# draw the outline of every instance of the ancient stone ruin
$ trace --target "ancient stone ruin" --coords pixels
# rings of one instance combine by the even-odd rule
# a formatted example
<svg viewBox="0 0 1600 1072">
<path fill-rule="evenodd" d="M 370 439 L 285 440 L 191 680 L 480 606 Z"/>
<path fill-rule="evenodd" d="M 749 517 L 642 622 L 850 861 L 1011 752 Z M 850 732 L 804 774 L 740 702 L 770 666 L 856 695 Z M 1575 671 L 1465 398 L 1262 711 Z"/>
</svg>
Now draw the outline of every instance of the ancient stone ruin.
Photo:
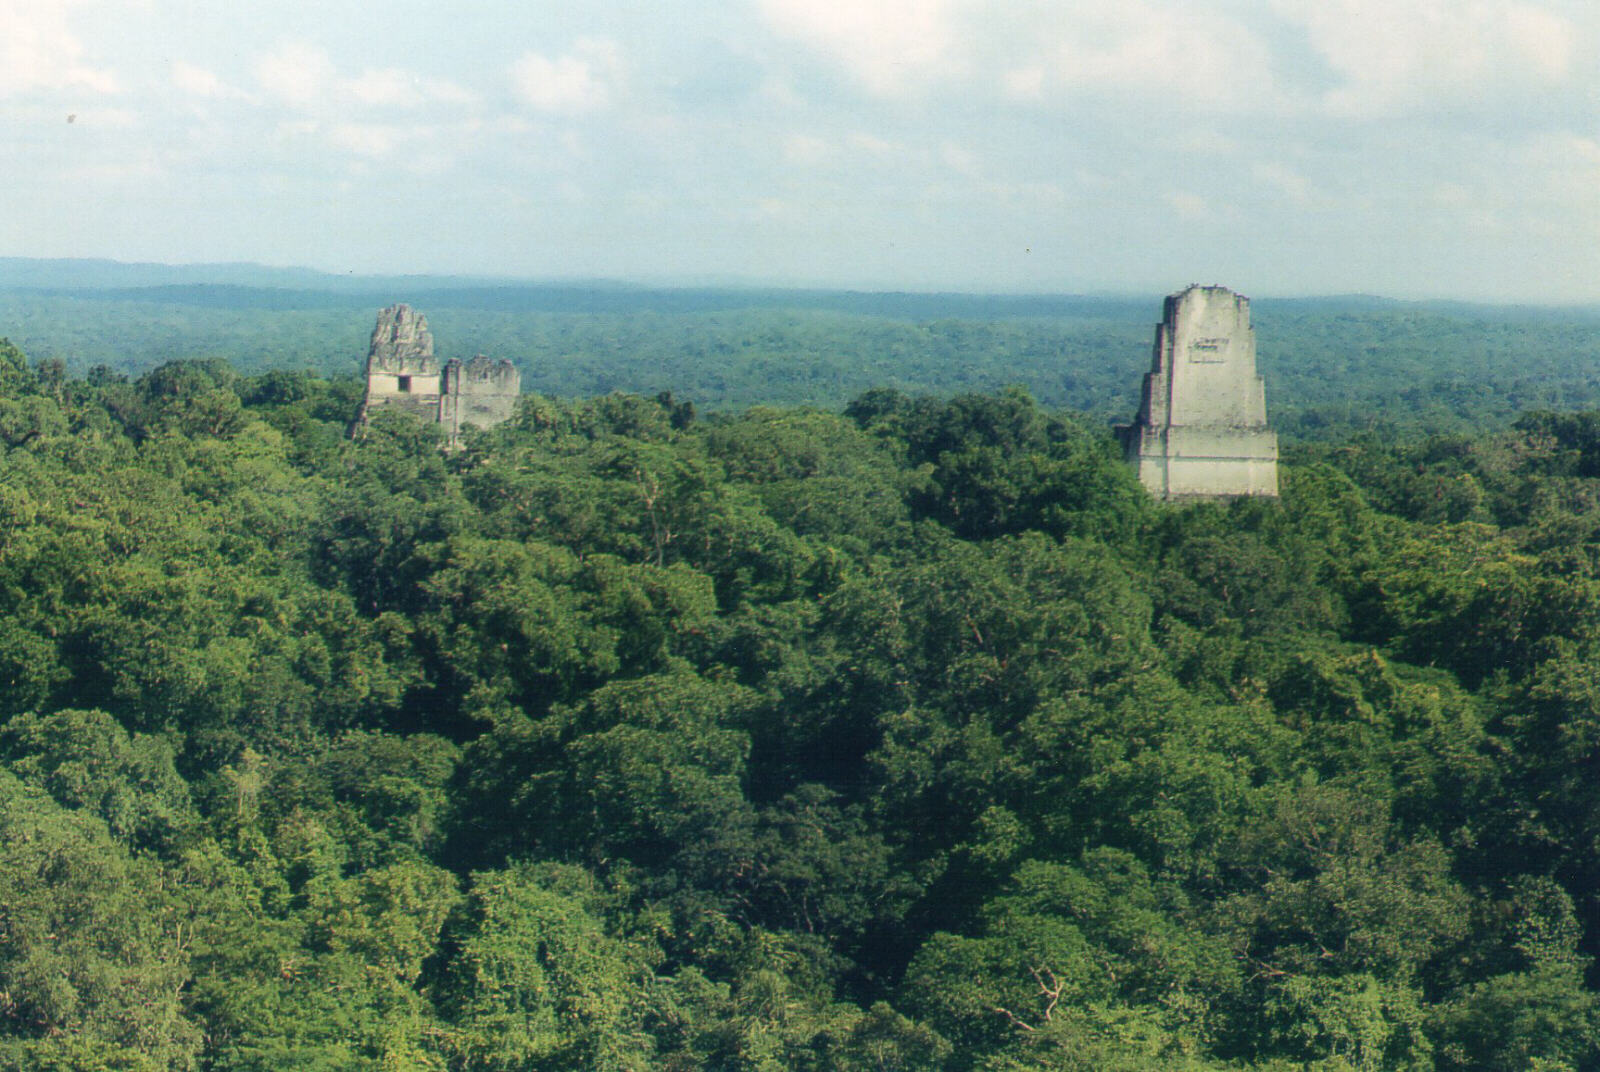
<svg viewBox="0 0 1600 1072">
<path fill-rule="evenodd" d="M 381 310 L 371 339 L 366 371 L 367 387 L 357 426 L 363 426 L 375 409 L 400 409 L 441 425 L 448 445 L 457 445 L 462 428 L 470 424 L 487 429 L 512 417 L 520 391 L 520 374 L 510 360 L 495 360 L 479 355 L 466 362 L 453 358 L 440 367 L 426 317 L 402 303 Z"/>
<path fill-rule="evenodd" d="M 1134 423 L 1116 428 L 1128 461 L 1136 466 L 1139 478 L 1152 495 L 1165 500 L 1206 499 L 1277 495 L 1277 435 L 1267 426 L 1263 382 L 1256 372 L 1256 352 L 1248 299 L 1224 287 L 1194 285 L 1165 299 L 1163 322 L 1156 329 L 1152 369 L 1144 378 L 1140 409 Z"/>
</svg>

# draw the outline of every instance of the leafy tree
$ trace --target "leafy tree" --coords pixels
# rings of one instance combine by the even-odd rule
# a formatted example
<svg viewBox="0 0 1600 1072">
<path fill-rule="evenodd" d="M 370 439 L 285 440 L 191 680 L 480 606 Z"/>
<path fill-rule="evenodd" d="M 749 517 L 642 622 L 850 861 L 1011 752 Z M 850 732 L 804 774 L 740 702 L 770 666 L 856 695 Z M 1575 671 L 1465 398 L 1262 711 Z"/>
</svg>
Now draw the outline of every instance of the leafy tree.
<svg viewBox="0 0 1600 1072">
<path fill-rule="evenodd" d="M 65 710 L 46 716 L 27 714 L 13 719 L 0 730 L 0 752 L 11 772 L 26 782 L 44 789 L 64 808 L 81 808 L 105 821 L 111 834 L 130 849 L 151 849 L 170 853 L 197 820 L 186 785 L 174 766 L 174 751 L 169 740 L 147 735 L 129 735 L 106 712 Z"/>
<path fill-rule="evenodd" d="M 1014 1067 L 1086 1067 L 1062 1056 L 1040 1057 L 1038 1051 L 1069 1051 L 1081 1062 L 1092 1052 L 1112 1060 L 1121 1050 L 1153 1060 L 1167 1054 L 1178 1060 L 1214 1040 L 1221 1026 L 1217 1015 L 1243 987 L 1236 963 L 1225 943 L 1203 937 L 1180 921 L 1184 898 L 1176 889 L 1155 884 L 1131 855 L 1099 849 L 1079 867 L 1028 861 L 1018 869 L 1007 889 L 983 908 L 980 936 L 935 935 L 916 955 L 901 986 L 905 1000 L 971 1059 L 985 1052 L 1005 1052 L 1025 1062 Z"/>
<path fill-rule="evenodd" d="M 114 1067 L 194 1068 L 202 1033 L 184 1011 L 180 995 L 189 975 L 183 937 L 174 917 L 175 906 L 155 862 L 133 858 L 112 837 L 102 820 L 86 811 L 69 811 L 7 772 L 0 772 L 0 937 L 0 1049 L 9 1053 L 0 1059 L 19 1064 L 61 1062 L 71 1050 L 59 1041 L 63 1036 L 78 1040 L 78 1056 L 92 1055 Z"/>
<path fill-rule="evenodd" d="M 1585 1068 L 1600 1060 L 1600 1008 L 1592 991 L 1585 988 L 1576 966 L 1546 965 L 1532 972 L 1500 975 L 1476 984 L 1452 1001 L 1443 1004 L 1434 1011 L 1433 1033 L 1439 1038 L 1438 1067 L 1451 1070 L 1468 1069 L 1496 1072 L 1533 1068 Z"/>
<path fill-rule="evenodd" d="M 468 914 L 457 926 L 439 997 L 454 1013 L 454 1029 L 446 1038 L 446 1048 L 464 1069 L 511 1070 L 533 1067 L 580 1070 L 643 1068 L 649 1046 L 636 1027 L 643 969 L 637 953 L 609 936 L 590 908 L 595 896 L 591 878 L 576 868 L 522 865 L 504 871 L 475 873 L 468 895 Z"/>
</svg>

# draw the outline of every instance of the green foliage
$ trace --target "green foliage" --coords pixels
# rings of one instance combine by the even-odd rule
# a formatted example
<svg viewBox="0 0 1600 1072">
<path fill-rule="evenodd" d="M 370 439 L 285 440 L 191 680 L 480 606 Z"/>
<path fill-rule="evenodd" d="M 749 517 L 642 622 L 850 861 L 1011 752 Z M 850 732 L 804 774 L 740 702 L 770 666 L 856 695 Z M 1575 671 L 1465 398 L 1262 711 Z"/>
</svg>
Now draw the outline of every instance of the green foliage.
<svg viewBox="0 0 1600 1072">
<path fill-rule="evenodd" d="M 1479 982 L 1435 1012 L 1435 1030 L 1440 1039 L 1438 1067 L 1449 1070 L 1471 1069 L 1495 1072 L 1534 1068 L 1587 1068 L 1600 1059 L 1600 1005 L 1573 966 L 1546 965 L 1533 972 L 1503 975 Z"/>
<path fill-rule="evenodd" d="M 1159 302 L 1153 299 L 537 287 L 472 288 L 417 280 L 252 279 L 248 286 L 125 286 L 78 267 L 69 291 L 39 291 L 36 266 L 28 270 L 29 287 L 0 289 L 0 311 L 23 350 L 72 374 L 138 377 L 164 362 L 225 357 L 243 372 L 348 376 L 358 370 L 375 310 L 400 297 L 425 310 L 446 354 L 499 354 L 519 361 L 526 389 L 553 397 L 586 398 L 621 391 L 650 397 L 669 391 L 710 411 L 765 405 L 839 407 L 882 386 L 913 393 L 992 395 L 1019 383 L 1048 407 L 1086 413 L 1095 425 L 1132 416 Z M 1577 410 L 1596 406 L 1594 311 L 1392 302 L 1356 298 L 1254 301 L 1253 310 L 1275 423 L 1290 438 L 1331 442 L 1365 431 L 1465 434 L 1504 429 L 1524 411 Z"/>
<path fill-rule="evenodd" d="M 1146 497 L 1129 472 L 1114 462 L 1109 441 L 1066 419 L 1048 417 L 1021 389 L 1010 389 L 998 396 L 960 396 L 943 405 L 929 398 L 910 399 L 891 392 L 873 392 L 845 410 L 863 427 L 903 443 L 910 466 L 925 467 L 926 480 L 910 501 L 918 512 L 940 520 L 964 538 L 979 539 L 1034 530 L 1073 535 L 1126 536 L 1137 522 Z"/>
<path fill-rule="evenodd" d="M 163 889 L 159 866 L 130 856 L 99 819 L 83 811 L 69 811 L 8 773 L 0 773 L 0 994 L 0 1036 L 14 1063 L 64 1061 L 63 1036 L 79 1040 L 78 1056 L 93 1055 L 117 1068 L 194 1068 L 201 1046 L 201 1031 L 181 1007 L 180 992 L 187 975 L 186 954 L 172 896 Z"/>
<path fill-rule="evenodd" d="M 1146 1058 L 1188 1055 L 1212 1040 L 1222 1023 L 1217 1011 L 1236 999 L 1243 987 L 1242 972 L 1224 941 L 1196 933 L 1181 890 L 1154 882 L 1134 857 L 1116 850 L 1092 851 L 1079 867 L 1028 861 L 1017 870 L 1006 889 L 982 909 L 979 936 L 935 935 L 913 959 L 902 985 L 910 1008 L 923 1011 L 932 1025 L 966 1052 L 1055 1050 L 1115 1053 L 1119 1043 L 1135 1042 Z"/>
<path fill-rule="evenodd" d="M 452 941 L 454 950 L 441 985 L 441 996 L 455 1012 L 455 1024 L 446 1044 L 464 1069 L 517 1070 L 532 1067 L 578 1071 L 641 1068 L 646 1043 L 635 1029 L 643 966 L 627 946 L 607 936 L 600 921 L 587 907 L 594 899 L 592 880 L 578 869 L 524 865 L 503 871 L 476 873 L 468 896 L 469 915 Z"/>
<path fill-rule="evenodd" d="M 1014 391 L 932 399 L 890 387 L 861 396 L 844 415 L 773 407 L 702 417 L 672 396 L 527 397 L 516 418 L 446 453 L 429 425 L 389 413 L 350 440 L 351 384 L 278 371 L 246 378 L 202 355 L 80 381 L 0 347 L 0 1068 L 325 1069 L 1135 1070 L 1582 1069 L 1600 1062 L 1593 956 L 1600 947 L 1600 677 L 1600 477 L 1591 471 L 1595 418 L 1536 412 L 1505 433 L 1291 447 L 1278 500 L 1167 508 L 1148 501 L 1100 430 Z M 950 322 L 918 329 L 942 345 L 1028 344 L 1036 325 L 987 335 Z M 717 329 L 756 332 L 754 314 Z"/>
<path fill-rule="evenodd" d="M 659 867 L 672 862 L 693 872 L 715 870 L 746 840 L 753 815 L 741 788 L 749 737 L 737 727 L 750 696 L 742 689 L 681 672 L 613 682 L 595 690 L 580 706 L 560 709 L 549 719 L 532 727 L 508 727 L 508 749 L 499 762 L 515 764 L 519 780 L 498 787 L 508 795 L 492 820 L 501 830 L 500 851 L 516 856 L 535 846 L 562 856 L 622 857 L 638 865 Z"/>
<path fill-rule="evenodd" d="M 160 738 L 129 734 L 104 712 L 65 709 L 46 716 L 27 714 L 14 718 L 0 730 L 0 753 L 13 775 L 48 792 L 61 806 L 81 808 L 103 820 L 114 837 L 132 849 L 174 850 L 182 833 L 197 821 L 185 783 L 175 770 L 172 744 Z"/>
</svg>

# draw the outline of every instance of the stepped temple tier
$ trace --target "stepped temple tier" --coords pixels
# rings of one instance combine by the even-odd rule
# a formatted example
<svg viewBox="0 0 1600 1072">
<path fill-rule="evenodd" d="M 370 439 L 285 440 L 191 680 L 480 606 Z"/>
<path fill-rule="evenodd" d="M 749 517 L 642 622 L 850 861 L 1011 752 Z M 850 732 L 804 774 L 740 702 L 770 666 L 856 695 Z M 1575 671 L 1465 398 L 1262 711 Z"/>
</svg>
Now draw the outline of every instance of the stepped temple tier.
<svg viewBox="0 0 1600 1072">
<path fill-rule="evenodd" d="M 441 366 L 434 353 L 434 344 L 424 316 L 402 303 L 381 310 L 371 339 L 366 371 L 367 385 L 358 425 L 364 425 L 373 409 L 397 408 L 442 425 L 448 445 L 457 444 L 463 426 L 490 427 L 512 417 L 520 391 L 520 374 L 510 360 L 492 360 L 480 354 L 467 362 L 452 358 Z"/>
<path fill-rule="evenodd" d="M 1256 352 L 1248 299 L 1224 287 L 1194 285 L 1165 299 L 1163 322 L 1157 326 L 1151 371 L 1144 377 L 1142 399 L 1135 423 L 1116 427 L 1128 461 L 1137 467 L 1139 478 L 1152 495 L 1165 500 L 1207 499 L 1277 495 L 1277 435 L 1267 426 L 1263 380 L 1256 373 Z"/>
</svg>

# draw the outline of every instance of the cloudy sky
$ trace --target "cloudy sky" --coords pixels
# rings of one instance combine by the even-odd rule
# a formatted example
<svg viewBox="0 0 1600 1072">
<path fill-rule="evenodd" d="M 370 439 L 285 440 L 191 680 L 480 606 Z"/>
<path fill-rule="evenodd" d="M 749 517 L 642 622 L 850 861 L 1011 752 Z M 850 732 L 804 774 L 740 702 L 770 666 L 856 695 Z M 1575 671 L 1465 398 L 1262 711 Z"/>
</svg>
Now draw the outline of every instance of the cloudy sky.
<svg viewBox="0 0 1600 1072">
<path fill-rule="evenodd" d="M 675 282 L 734 281 L 908 289 L 1165 292 L 1192 281 L 1221 282 L 1257 296 L 1348 292 L 1526 301 L 1600 301 L 1600 3 L 1589 0 L 402 0 L 382 4 L 347 0 L 0 0 L 0 255 L 182 262 L 247 261 L 347 272 L 418 272 Z"/>
</svg>

